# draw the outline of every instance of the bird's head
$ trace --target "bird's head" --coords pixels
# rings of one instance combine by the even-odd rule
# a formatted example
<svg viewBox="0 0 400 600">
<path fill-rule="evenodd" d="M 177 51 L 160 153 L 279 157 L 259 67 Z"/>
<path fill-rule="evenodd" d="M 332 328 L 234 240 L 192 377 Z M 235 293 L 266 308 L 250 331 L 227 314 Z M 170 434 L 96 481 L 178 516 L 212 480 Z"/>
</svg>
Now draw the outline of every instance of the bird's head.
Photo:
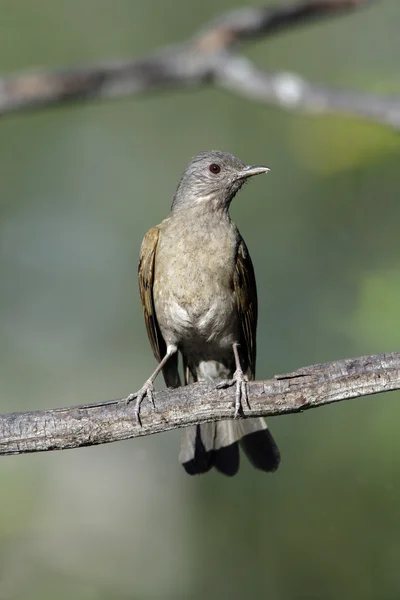
<svg viewBox="0 0 400 600">
<path fill-rule="evenodd" d="M 249 166 L 236 157 L 229 153 L 220 151 L 199 152 L 190 162 L 183 174 L 173 200 L 172 211 L 193 206 L 206 205 L 215 210 L 222 209 L 228 209 L 233 198 L 248 178 L 259 174 L 266 173 L 270 170 L 265 166 Z"/>
</svg>

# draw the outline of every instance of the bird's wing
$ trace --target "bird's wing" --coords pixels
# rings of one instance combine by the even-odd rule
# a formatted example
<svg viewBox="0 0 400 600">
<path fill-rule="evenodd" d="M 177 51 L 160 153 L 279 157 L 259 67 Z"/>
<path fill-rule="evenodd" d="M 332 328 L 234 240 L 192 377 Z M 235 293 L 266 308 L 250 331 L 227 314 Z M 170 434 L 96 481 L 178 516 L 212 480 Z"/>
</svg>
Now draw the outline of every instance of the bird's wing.
<svg viewBox="0 0 400 600">
<path fill-rule="evenodd" d="M 258 310 L 257 303 L 257 293 L 255 275 L 251 259 L 244 241 L 241 239 L 238 247 L 236 259 L 236 267 L 234 275 L 234 289 L 241 328 L 240 345 L 239 351 L 246 362 L 245 369 L 249 379 L 255 378 L 256 351 L 256 337 L 257 315 Z"/>
<path fill-rule="evenodd" d="M 144 238 L 141 247 L 138 271 L 139 289 L 144 313 L 144 317 L 147 331 L 154 355 L 158 362 L 162 359 L 166 352 L 166 345 L 158 324 L 155 310 L 153 294 L 154 272 L 156 250 L 159 238 L 160 230 L 158 226 L 149 229 Z"/>
</svg>

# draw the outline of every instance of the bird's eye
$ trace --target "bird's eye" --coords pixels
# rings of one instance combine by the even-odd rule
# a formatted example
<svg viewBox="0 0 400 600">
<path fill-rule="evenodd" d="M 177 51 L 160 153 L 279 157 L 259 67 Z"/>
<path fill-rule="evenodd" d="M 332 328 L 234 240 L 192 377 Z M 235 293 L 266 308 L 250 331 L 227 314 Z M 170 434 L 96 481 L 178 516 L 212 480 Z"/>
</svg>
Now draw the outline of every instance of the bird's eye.
<svg viewBox="0 0 400 600">
<path fill-rule="evenodd" d="M 211 171 L 213 174 L 217 174 L 220 173 L 221 169 L 220 165 L 215 163 L 214 163 L 209 166 L 210 173 Z"/>
</svg>

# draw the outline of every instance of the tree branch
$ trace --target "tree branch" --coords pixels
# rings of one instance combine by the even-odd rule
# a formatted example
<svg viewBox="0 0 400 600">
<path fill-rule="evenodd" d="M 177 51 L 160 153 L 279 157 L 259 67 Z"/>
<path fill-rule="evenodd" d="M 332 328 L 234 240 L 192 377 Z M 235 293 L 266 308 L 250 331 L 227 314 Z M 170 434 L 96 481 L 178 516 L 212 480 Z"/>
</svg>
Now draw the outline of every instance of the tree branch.
<svg viewBox="0 0 400 600">
<path fill-rule="evenodd" d="M 269 36 L 291 27 L 306 23 L 319 18 L 332 16 L 365 6 L 375 0 L 310 0 L 287 6 L 250 8 L 238 9 L 215 20 L 186 43 L 161 49 L 145 58 L 61 70 L 23 73 L 10 77 L 0 78 L 0 115 L 15 112 L 86 101 L 111 99 L 176 88 L 189 88 L 213 84 L 253 100 L 289 109 L 310 111 L 319 113 L 334 112 L 366 119 L 400 129 L 400 98 L 334 89 L 308 82 L 297 75 L 289 73 L 268 73 L 256 67 L 253 63 L 236 53 L 239 47 L 250 40 Z"/>
<path fill-rule="evenodd" d="M 67 449 L 100 444 L 152 434 L 199 423 L 230 418 L 234 415 L 233 403 L 235 394 L 235 387 L 217 391 L 214 385 L 207 383 L 197 383 L 188 386 L 160 391 L 155 394 L 155 411 L 144 402 L 142 412 L 142 428 L 135 422 L 133 404 L 128 405 L 122 400 L 51 410 L 8 414 L 0 416 L 0 455 Z M 244 407 L 244 417 L 262 416 L 266 417 L 294 413 L 348 399 L 400 389 L 400 351 L 316 365 L 300 369 L 292 373 L 275 376 L 273 380 L 249 382 L 251 409 Z"/>
</svg>

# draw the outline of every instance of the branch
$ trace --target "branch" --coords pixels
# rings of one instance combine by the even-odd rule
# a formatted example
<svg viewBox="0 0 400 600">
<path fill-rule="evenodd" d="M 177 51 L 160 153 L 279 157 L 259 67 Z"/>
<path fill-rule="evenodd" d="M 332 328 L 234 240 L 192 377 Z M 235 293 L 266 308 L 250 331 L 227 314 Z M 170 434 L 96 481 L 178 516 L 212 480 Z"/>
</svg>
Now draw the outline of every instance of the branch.
<svg viewBox="0 0 400 600">
<path fill-rule="evenodd" d="M 122 400 L 51 410 L 9 414 L 0 416 L 0 454 L 2 455 L 75 448 L 117 441 L 161 432 L 190 425 L 229 418 L 233 418 L 235 389 L 217 390 L 211 383 L 197 383 L 188 386 L 160 391 L 155 394 L 155 411 L 144 402 L 142 412 L 142 428 L 136 423 L 132 404 L 128 405 Z M 244 417 L 262 416 L 267 417 L 299 412 L 347 399 L 400 389 L 400 351 L 310 366 L 288 374 L 278 375 L 272 380 L 248 382 L 252 409 L 244 408 Z"/>
<path fill-rule="evenodd" d="M 215 20 L 186 43 L 161 49 L 145 58 L 61 70 L 23 73 L 10 77 L 0 78 L 0 115 L 15 112 L 86 101 L 112 99 L 177 88 L 190 88 L 212 84 L 251 99 L 285 108 L 323 113 L 334 112 L 366 119 L 400 129 L 400 98 L 352 92 L 309 83 L 297 75 L 286 73 L 268 73 L 257 68 L 253 63 L 236 53 L 239 47 L 250 40 L 270 36 L 285 29 L 325 17 L 330 17 L 368 5 L 373 0 L 309 0 L 284 7 L 245 8 L 231 12 Z"/>
</svg>

